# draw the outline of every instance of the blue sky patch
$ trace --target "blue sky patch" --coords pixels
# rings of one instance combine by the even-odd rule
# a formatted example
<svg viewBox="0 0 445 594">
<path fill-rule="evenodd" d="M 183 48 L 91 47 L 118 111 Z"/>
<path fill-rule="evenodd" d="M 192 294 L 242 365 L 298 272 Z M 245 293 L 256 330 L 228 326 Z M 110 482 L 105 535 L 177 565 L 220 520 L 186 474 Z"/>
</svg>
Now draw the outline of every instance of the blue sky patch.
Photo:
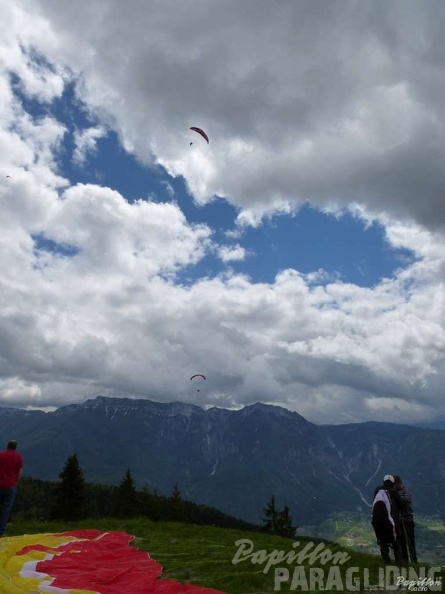
<svg viewBox="0 0 445 594">
<path fill-rule="evenodd" d="M 65 244 L 59 243 L 47 238 L 42 234 L 31 235 L 34 242 L 35 250 L 40 251 L 48 252 L 55 255 L 68 258 L 76 255 L 81 250 L 76 246 Z"/>
<path fill-rule="evenodd" d="M 109 131 L 97 141 L 96 150 L 87 156 L 85 163 L 77 164 L 72 160 L 75 148 L 74 133 L 98 125 L 76 96 L 74 83 L 67 84 L 62 97 L 49 104 L 42 104 L 23 94 L 18 80 L 15 80 L 14 89 L 24 108 L 36 119 L 50 114 L 67 127 L 58 161 L 59 173 L 69 179 L 71 183 L 91 183 L 106 186 L 118 191 L 131 203 L 138 199 L 143 199 L 177 203 L 189 223 L 205 223 L 212 229 L 214 242 L 229 247 L 241 246 L 248 253 L 243 261 L 222 262 L 217 253 L 210 253 L 197 264 L 181 270 L 177 277 L 177 282 L 189 284 L 203 277 L 213 277 L 229 270 L 248 275 L 252 281 L 272 283 L 280 271 L 290 268 L 306 274 L 323 269 L 328 277 L 365 287 L 373 286 L 383 279 L 393 276 L 396 270 L 414 261 L 414 254 L 408 250 L 393 249 L 385 239 L 384 230 L 378 223 L 367 227 L 362 221 L 347 213 L 338 218 L 306 206 L 294 215 L 282 214 L 266 218 L 258 228 L 245 228 L 238 239 L 231 239 L 226 232 L 234 230 L 238 210 L 220 197 L 203 206 L 197 206 L 188 192 L 183 177 L 171 178 L 161 166 L 144 166 L 123 149 L 115 132 Z M 37 249 L 49 251 L 65 257 L 74 256 L 76 247 L 60 245 L 39 235 L 34 237 Z"/>
</svg>

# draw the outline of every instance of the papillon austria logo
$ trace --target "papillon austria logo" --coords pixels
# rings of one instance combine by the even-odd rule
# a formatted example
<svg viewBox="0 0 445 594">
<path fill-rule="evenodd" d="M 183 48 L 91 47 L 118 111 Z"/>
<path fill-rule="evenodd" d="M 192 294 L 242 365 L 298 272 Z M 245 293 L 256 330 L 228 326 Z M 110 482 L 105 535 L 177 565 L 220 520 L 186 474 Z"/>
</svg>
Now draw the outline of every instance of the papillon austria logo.
<svg viewBox="0 0 445 594">
<path fill-rule="evenodd" d="M 130 545 L 135 536 L 119 531 L 105 532 L 94 530 L 80 530 L 55 534 L 42 534 L 0 538 L 0 594 L 121 594 L 125 593 L 138 594 L 224 594 L 219 591 L 189 584 L 182 584 L 172 579 L 162 579 L 162 566 L 150 557 L 148 553 L 138 550 Z"/>
</svg>

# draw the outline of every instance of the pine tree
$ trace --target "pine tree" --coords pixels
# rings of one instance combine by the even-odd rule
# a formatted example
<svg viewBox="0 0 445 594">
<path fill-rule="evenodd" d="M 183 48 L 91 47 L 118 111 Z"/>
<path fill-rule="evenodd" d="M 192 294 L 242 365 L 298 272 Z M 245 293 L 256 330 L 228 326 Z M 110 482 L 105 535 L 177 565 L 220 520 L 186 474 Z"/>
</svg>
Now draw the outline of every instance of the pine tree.
<svg viewBox="0 0 445 594">
<path fill-rule="evenodd" d="M 277 523 L 278 517 L 278 511 L 276 507 L 276 500 L 274 495 L 272 495 L 263 510 L 265 518 L 263 518 L 264 530 L 270 533 L 276 533 L 278 525 Z"/>
<path fill-rule="evenodd" d="M 169 519 L 173 521 L 181 521 L 183 518 L 183 502 L 181 494 L 177 482 L 174 486 L 172 493 L 169 499 Z"/>
<path fill-rule="evenodd" d="M 277 533 L 283 536 L 289 537 L 291 538 L 295 537 L 298 525 L 296 527 L 292 526 L 293 519 L 290 513 L 289 507 L 286 505 L 282 510 L 278 512 L 277 519 Z"/>
<path fill-rule="evenodd" d="M 151 490 L 145 485 L 139 493 L 138 492 L 139 509 L 142 516 L 146 516 L 155 521 L 159 521 L 161 518 L 161 509 L 162 505 L 161 498 L 157 493 L 156 490 Z"/>
<path fill-rule="evenodd" d="M 294 527 L 292 524 L 293 520 L 288 506 L 287 505 L 281 510 L 277 509 L 275 496 L 272 495 L 263 511 L 265 516 L 263 519 L 264 529 L 267 532 L 293 538 L 295 536 L 298 526 Z"/>
<path fill-rule="evenodd" d="M 134 481 L 128 468 L 119 486 L 116 491 L 114 508 L 113 511 L 113 515 L 120 518 L 132 518 L 138 516 L 138 498 Z"/>
<path fill-rule="evenodd" d="M 53 504 L 50 513 L 51 519 L 69 521 L 76 521 L 84 518 L 86 514 L 85 511 L 86 500 L 85 495 L 85 482 L 83 472 L 79 464 L 76 453 L 68 458 L 62 471 L 59 475 L 61 482 L 55 486 Z"/>
</svg>

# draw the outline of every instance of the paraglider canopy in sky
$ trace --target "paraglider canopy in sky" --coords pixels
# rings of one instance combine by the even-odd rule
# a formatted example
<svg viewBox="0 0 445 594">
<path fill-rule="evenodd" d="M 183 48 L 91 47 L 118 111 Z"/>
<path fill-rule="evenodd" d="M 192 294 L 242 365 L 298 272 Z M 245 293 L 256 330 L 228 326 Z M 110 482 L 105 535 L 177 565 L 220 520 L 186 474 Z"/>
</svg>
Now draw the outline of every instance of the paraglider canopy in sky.
<svg viewBox="0 0 445 594">
<path fill-rule="evenodd" d="M 200 378 L 201 379 L 197 379 L 198 383 L 201 383 L 202 381 L 206 381 L 206 377 L 202 374 L 195 374 L 189 379 L 191 380 L 195 380 L 196 382 L 196 378 Z M 198 392 L 201 390 L 197 389 L 197 393 Z"/>
<path fill-rule="evenodd" d="M 190 130 L 192 130 L 198 133 L 199 134 L 209 143 L 209 139 L 205 131 L 198 127 L 190 127 Z"/>
</svg>

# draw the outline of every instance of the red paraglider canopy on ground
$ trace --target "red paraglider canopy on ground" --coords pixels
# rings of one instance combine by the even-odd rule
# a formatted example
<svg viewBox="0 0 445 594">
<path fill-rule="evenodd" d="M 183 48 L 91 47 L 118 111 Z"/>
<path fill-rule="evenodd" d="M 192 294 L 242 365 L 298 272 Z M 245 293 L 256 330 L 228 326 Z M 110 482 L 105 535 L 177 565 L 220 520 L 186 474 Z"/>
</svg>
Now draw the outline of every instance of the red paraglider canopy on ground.
<svg viewBox="0 0 445 594">
<path fill-rule="evenodd" d="M 96 530 L 76 530 L 57 534 L 28 535 L 3 539 L 0 579 L 0 592 L 57 591 L 79 591 L 100 594 L 224 594 L 220 591 L 188 583 L 183 584 L 173 579 L 162 579 L 162 566 L 147 554 L 129 545 L 135 537 L 120 531 L 103 532 Z"/>
</svg>

